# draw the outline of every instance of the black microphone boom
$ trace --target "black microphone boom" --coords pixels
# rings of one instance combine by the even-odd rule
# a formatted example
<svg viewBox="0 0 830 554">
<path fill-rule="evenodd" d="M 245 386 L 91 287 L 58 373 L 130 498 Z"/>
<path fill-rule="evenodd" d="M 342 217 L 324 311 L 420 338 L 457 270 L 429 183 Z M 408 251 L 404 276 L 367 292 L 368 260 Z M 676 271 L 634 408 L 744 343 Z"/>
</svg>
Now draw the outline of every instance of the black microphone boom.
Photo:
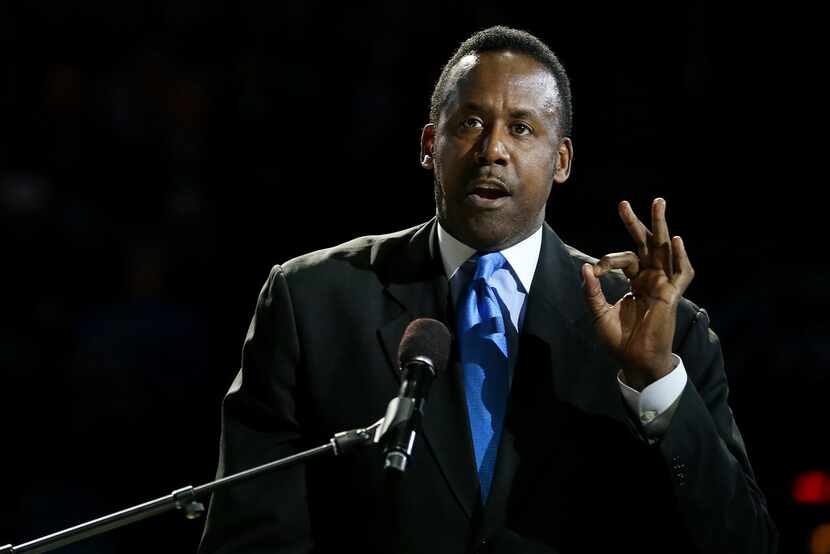
<svg viewBox="0 0 830 554">
<path fill-rule="evenodd" d="M 416 433 L 419 428 L 424 403 L 431 381 L 447 366 L 451 340 L 449 330 L 441 323 L 432 319 L 417 319 L 408 326 L 401 341 L 398 356 L 404 377 L 398 397 L 390 402 L 385 418 L 368 427 L 338 433 L 326 444 L 226 476 L 196 487 L 188 486 L 174 491 L 170 494 L 18 545 L 0 545 L 0 553 L 46 552 L 174 509 L 181 509 L 189 519 L 197 518 L 205 509 L 196 498 L 274 470 L 292 465 L 323 454 L 331 453 L 339 455 L 358 446 L 384 443 L 385 467 L 391 470 L 390 474 L 402 475 L 412 451 Z"/>
<path fill-rule="evenodd" d="M 416 434 L 420 427 L 424 402 L 433 379 L 445 369 L 449 358 L 451 338 L 450 333 L 446 326 L 437 320 L 422 317 L 410 323 L 401 340 L 398 356 L 403 378 L 398 397 L 389 403 L 382 427 L 378 431 L 378 435 L 384 444 L 384 468 L 389 471 L 404 472 L 408 461 L 412 453 Z"/>
</svg>

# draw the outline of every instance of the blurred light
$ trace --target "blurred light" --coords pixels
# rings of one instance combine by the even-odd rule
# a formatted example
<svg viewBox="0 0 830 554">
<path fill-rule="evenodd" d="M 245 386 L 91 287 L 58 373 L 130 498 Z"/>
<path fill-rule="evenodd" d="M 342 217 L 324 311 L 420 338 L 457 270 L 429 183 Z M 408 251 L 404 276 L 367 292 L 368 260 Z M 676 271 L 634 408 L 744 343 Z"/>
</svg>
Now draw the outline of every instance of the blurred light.
<svg viewBox="0 0 830 554">
<path fill-rule="evenodd" d="M 830 524 L 826 523 L 821 525 L 820 525 L 813 530 L 810 540 L 810 554 L 830 554 Z"/>
<path fill-rule="evenodd" d="M 809 471 L 801 474 L 796 477 L 793 488 L 793 498 L 797 503 L 804 504 L 830 504 L 830 476 L 826 472 L 818 471 Z"/>
</svg>

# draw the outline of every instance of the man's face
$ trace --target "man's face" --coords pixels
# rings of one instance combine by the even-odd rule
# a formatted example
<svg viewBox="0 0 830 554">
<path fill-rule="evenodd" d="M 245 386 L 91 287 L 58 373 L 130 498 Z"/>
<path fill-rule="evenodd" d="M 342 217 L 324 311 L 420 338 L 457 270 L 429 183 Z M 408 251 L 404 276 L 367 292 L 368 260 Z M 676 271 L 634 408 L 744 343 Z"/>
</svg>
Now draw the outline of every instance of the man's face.
<svg viewBox="0 0 830 554">
<path fill-rule="evenodd" d="M 563 182 L 569 175 L 572 150 L 570 139 L 559 137 L 558 114 L 560 99 L 555 79 L 543 65 L 528 56 L 507 51 L 467 55 L 453 68 L 447 87 L 446 98 L 437 123 L 425 126 L 422 137 L 422 165 L 434 172 L 436 206 L 439 220 L 447 231 L 461 241 L 478 250 L 499 250 L 515 244 L 532 234 L 544 221 L 546 202 L 554 182 Z"/>
</svg>

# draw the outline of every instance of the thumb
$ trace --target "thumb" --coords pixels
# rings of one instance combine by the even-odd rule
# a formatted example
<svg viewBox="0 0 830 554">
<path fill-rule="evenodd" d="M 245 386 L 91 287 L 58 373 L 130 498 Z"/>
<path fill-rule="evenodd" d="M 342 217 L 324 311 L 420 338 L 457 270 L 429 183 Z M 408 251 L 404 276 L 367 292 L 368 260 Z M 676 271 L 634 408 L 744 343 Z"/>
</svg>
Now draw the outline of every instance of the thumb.
<svg viewBox="0 0 830 554">
<path fill-rule="evenodd" d="M 601 288 L 599 280 L 594 274 L 593 267 L 588 263 L 584 263 L 581 270 L 584 281 L 584 292 L 586 301 L 591 311 L 597 319 L 603 316 L 609 308 L 606 298 Z"/>
</svg>

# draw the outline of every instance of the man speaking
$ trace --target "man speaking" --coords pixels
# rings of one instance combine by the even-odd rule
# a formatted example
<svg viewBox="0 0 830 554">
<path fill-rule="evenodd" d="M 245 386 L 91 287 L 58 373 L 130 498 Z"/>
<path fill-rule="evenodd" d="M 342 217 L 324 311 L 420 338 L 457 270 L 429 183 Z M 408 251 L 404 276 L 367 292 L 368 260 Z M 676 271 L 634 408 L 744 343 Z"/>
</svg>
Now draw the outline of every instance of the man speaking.
<svg viewBox="0 0 830 554">
<path fill-rule="evenodd" d="M 775 551 L 777 535 L 729 406 L 722 353 L 705 311 L 681 297 L 695 274 L 681 239 L 668 233 L 665 201 L 656 199 L 644 224 L 625 201 L 619 205 L 620 218 L 633 240 L 632 251 L 608 254 L 598 261 L 564 244 L 545 222 L 545 206 L 553 185 L 569 178 L 573 156 L 570 88 L 565 70 L 547 46 L 526 32 L 495 26 L 465 40 L 445 67 L 433 93 L 429 119 L 421 138 L 421 165 L 433 173 L 437 216 L 420 226 L 388 235 L 364 237 L 275 266 L 262 290 L 243 349 L 241 369 L 224 400 L 219 476 L 226 475 L 326 442 L 335 432 L 366 426 L 381 416 L 402 385 L 397 350 L 407 324 L 422 317 L 443 321 L 453 334 L 449 365 L 431 384 L 421 432 L 402 478 L 392 486 L 385 475 L 382 450 L 369 448 L 341 458 L 326 458 L 273 473 L 214 494 L 200 549 L 204 553 L 388 552 L 393 553 L 572 553 L 624 551 L 690 553 L 763 553 Z"/>
</svg>

